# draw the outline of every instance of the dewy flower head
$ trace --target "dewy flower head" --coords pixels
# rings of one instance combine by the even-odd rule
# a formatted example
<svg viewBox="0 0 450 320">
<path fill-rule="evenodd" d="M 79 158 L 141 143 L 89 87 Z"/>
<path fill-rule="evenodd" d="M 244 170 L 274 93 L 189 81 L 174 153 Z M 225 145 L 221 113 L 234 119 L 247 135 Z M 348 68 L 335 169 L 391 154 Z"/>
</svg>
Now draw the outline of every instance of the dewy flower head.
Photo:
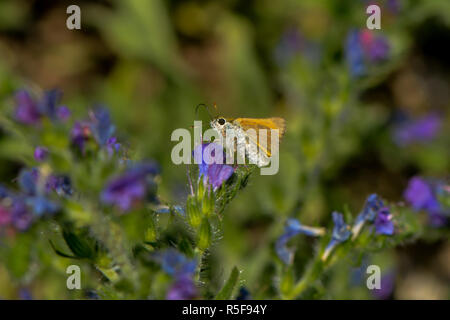
<svg viewBox="0 0 450 320">
<path fill-rule="evenodd" d="M 159 170 L 157 165 L 153 163 L 146 163 L 134 165 L 123 174 L 111 180 L 101 194 L 101 199 L 104 203 L 111 204 L 118 206 L 121 210 L 126 211 L 130 209 L 137 202 L 143 200 L 147 193 L 148 187 L 147 176 L 153 176 L 157 174 Z"/>
<path fill-rule="evenodd" d="M 351 234 L 350 227 L 345 223 L 344 218 L 342 214 L 335 211 L 332 214 L 334 226 L 331 240 L 327 246 L 322 256 L 322 260 L 325 261 L 335 246 L 345 241 L 349 238 Z"/>
<path fill-rule="evenodd" d="M 287 244 L 290 239 L 299 234 L 302 233 L 309 236 L 322 236 L 326 231 L 322 228 L 316 228 L 312 227 L 304 226 L 296 219 L 290 218 L 292 219 L 288 219 L 285 227 L 285 231 L 282 236 L 280 236 L 276 242 L 275 246 L 276 252 L 279 258 L 286 264 L 291 264 L 293 260 L 293 251 L 287 248 Z"/>
<path fill-rule="evenodd" d="M 394 225 L 392 221 L 392 215 L 387 207 L 382 207 L 379 211 L 375 220 L 375 231 L 377 234 L 392 235 L 394 232 Z"/>
<path fill-rule="evenodd" d="M 224 164 L 225 159 L 225 155 L 222 148 L 219 144 L 215 143 L 208 143 L 199 145 L 194 148 L 193 154 L 195 162 L 199 164 L 199 178 L 203 176 L 204 183 L 208 183 L 213 186 L 214 190 L 218 189 L 222 184 L 224 182 L 229 179 L 234 172 L 234 167 Z"/>
</svg>

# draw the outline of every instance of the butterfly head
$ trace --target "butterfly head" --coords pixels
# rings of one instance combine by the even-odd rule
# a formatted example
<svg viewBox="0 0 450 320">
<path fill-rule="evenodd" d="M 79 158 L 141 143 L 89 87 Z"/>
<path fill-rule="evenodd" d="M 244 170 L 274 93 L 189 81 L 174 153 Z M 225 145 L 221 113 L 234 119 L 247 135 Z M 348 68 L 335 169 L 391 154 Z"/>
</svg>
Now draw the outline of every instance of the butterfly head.
<svg viewBox="0 0 450 320">
<path fill-rule="evenodd" d="M 222 132 L 227 129 L 230 125 L 229 121 L 223 117 L 219 116 L 212 120 L 211 123 L 210 122 L 212 128 L 218 130 L 216 131 Z"/>
</svg>

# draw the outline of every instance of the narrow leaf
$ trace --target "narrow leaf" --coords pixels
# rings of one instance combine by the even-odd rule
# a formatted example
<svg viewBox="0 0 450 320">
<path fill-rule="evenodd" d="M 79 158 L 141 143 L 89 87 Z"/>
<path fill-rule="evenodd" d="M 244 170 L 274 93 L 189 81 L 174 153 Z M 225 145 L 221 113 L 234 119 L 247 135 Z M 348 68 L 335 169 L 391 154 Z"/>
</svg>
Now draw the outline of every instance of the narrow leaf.
<svg viewBox="0 0 450 320">
<path fill-rule="evenodd" d="M 221 290 L 214 299 L 219 300 L 229 300 L 231 297 L 233 290 L 235 287 L 238 281 L 239 275 L 239 270 L 235 267 L 234 267 L 227 281 Z"/>
</svg>

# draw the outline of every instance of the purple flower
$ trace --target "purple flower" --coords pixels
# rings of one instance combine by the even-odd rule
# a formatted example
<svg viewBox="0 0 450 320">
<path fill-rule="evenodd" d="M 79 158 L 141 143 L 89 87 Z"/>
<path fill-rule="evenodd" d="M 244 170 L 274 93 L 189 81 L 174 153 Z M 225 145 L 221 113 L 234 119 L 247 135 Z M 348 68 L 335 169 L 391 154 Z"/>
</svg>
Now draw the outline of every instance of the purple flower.
<svg viewBox="0 0 450 320">
<path fill-rule="evenodd" d="M 371 290 L 371 292 L 375 298 L 382 300 L 384 300 L 389 299 L 392 295 L 394 289 L 395 283 L 395 273 L 391 271 L 385 274 L 381 277 L 380 284 L 380 289 L 375 289 Z"/>
<path fill-rule="evenodd" d="M 69 196 L 73 194 L 73 191 L 70 178 L 68 176 L 62 175 L 55 175 L 51 174 L 48 178 L 45 185 L 46 189 L 46 191 L 55 191 L 58 195 L 63 196 Z"/>
<path fill-rule="evenodd" d="M 89 123 L 85 122 L 75 122 L 75 123 L 71 131 L 71 140 L 72 144 L 80 149 L 83 154 L 84 152 L 84 148 L 86 143 L 89 139 L 91 135 L 91 129 Z"/>
<path fill-rule="evenodd" d="M 382 36 L 376 36 L 372 31 L 366 30 L 362 30 L 360 33 L 360 41 L 366 56 L 369 61 L 374 62 L 381 61 L 386 59 L 389 53 L 389 48 L 390 50 L 389 44 L 386 38 Z"/>
<path fill-rule="evenodd" d="M 225 181 L 229 179 L 234 172 L 234 167 L 224 164 L 225 155 L 223 149 L 219 144 L 213 143 L 207 143 L 205 144 L 199 145 L 194 149 L 193 154 L 195 162 L 199 164 L 199 178 L 203 176 L 204 183 L 208 183 L 213 186 L 214 190 L 218 189 Z"/>
<path fill-rule="evenodd" d="M 110 137 L 107 142 L 106 147 L 109 155 L 112 156 L 114 153 L 119 151 L 121 145 L 119 144 L 121 143 L 117 143 L 117 138 L 115 137 Z"/>
<path fill-rule="evenodd" d="M 394 225 L 392 221 L 392 215 L 387 207 L 382 207 L 378 212 L 378 214 L 375 220 L 375 229 L 377 234 L 392 235 L 394 232 Z"/>
<path fill-rule="evenodd" d="M 284 234 L 278 238 L 275 245 L 275 249 L 278 256 L 284 263 L 288 265 L 292 263 L 294 254 L 292 250 L 288 249 L 287 244 L 290 239 L 299 234 L 302 233 L 309 236 L 320 236 L 324 234 L 324 230 L 320 228 L 316 228 L 304 226 L 296 219 L 287 219 L 287 221 Z"/>
<path fill-rule="evenodd" d="M 24 199 L 21 199 L 17 198 L 19 199 L 14 199 L 14 200 L 11 211 L 11 222 L 14 227 L 19 231 L 23 231 L 29 228 L 32 223 L 33 219 L 33 215 L 28 211 Z"/>
<path fill-rule="evenodd" d="M 28 92 L 24 90 L 21 90 L 17 92 L 15 97 L 16 99 L 15 118 L 20 122 L 26 124 L 32 125 L 36 124 L 40 122 L 41 114 L 37 104 L 32 98 Z"/>
<path fill-rule="evenodd" d="M 89 112 L 89 119 L 81 122 L 76 122 L 71 132 L 71 138 L 72 144 L 76 146 L 84 153 L 84 147 L 87 141 L 92 137 L 100 147 L 105 147 L 109 154 L 111 155 L 119 149 L 120 145 L 117 140 L 113 135 L 115 131 L 115 127 L 111 122 L 110 116 L 108 110 L 103 107 L 99 107 L 94 110 Z"/>
<path fill-rule="evenodd" d="M 367 71 L 367 67 L 374 63 L 384 60 L 388 57 L 390 50 L 389 44 L 386 38 L 380 35 L 375 35 L 373 31 L 365 30 L 351 30 L 347 36 L 345 49 L 346 59 L 352 76 L 357 77 L 365 75 Z"/>
<path fill-rule="evenodd" d="M 42 117 L 46 116 L 53 120 L 65 120 L 68 110 L 66 107 L 58 107 L 58 104 L 61 98 L 62 94 L 58 89 L 54 89 L 45 92 L 40 100 L 36 100 L 25 90 L 21 90 L 16 93 L 16 99 L 15 118 L 20 122 L 25 124 L 34 125 L 40 123 Z"/>
<path fill-rule="evenodd" d="M 393 138 L 396 144 L 400 146 L 406 146 L 417 142 L 422 143 L 430 141 L 434 139 L 439 132 L 442 125 L 442 121 L 440 115 L 433 113 L 420 118 L 413 120 L 408 120 L 400 124 L 394 128 L 393 134 Z"/>
<path fill-rule="evenodd" d="M 66 121 L 70 118 L 71 114 L 71 111 L 65 106 L 61 106 L 57 108 L 56 113 L 58 119 L 64 122 L 65 121 Z"/>
<path fill-rule="evenodd" d="M 322 260 L 325 261 L 328 257 L 332 250 L 339 244 L 346 241 L 350 236 L 352 232 L 350 231 L 350 227 L 345 223 L 344 218 L 342 214 L 335 211 L 332 214 L 334 226 L 331 240 L 327 246 L 322 256 Z"/>
<path fill-rule="evenodd" d="M 430 184 L 428 184 L 425 180 L 420 177 L 414 177 L 410 179 L 410 180 L 406 189 L 404 193 L 404 197 L 412 207 L 416 210 L 426 210 L 431 208 L 435 208 L 437 204 L 437 200 L 434 195 Z"/>
<path fill-rule="evenodd" d="M 154 259 L 161 264 L 162 269 L 168 274 L 175 278 L 175 281 L 167 293 L 167 299 L 172 300 L 180 300 L 193 299 L 197 294 L 195 286 L 192 278 L 195 272 L 197 264 L 195 259 L 189 259 L 184 255 L 173 249 L 167 249 L 163 251 L 158 252 L 154 255 Z"/>
<path fill-rule="evenodd" d="M 197 290 L 193 281 L 192 278 L 186 275 L 178 277 L 170 288 L 166 296 L 167 300 L 189 300 L 194 299 L 197 295 Z"/>
<path fill-rule="evenodd" d="M 35 151 L 34 152 L 34 156 L 35 160 L 40 162 L 45 160 L 47 158 L 48 154 L 48 149 L 44 147 L 36 147 Z"/>
<path fill-rule="evenodd" d="M 147 195 L 147 175 L 155 175 L 158 171 L 156 164 L 150 163 L 146 164 L 139 164 L 129 169 L 123 174 L 111 180 L 101 194 L 101 199 L 104 203 L 116 205 L 123 211 L 128 211 L 133 205 L 135 203 L 142 200 Z"/>
<path fill-rule="evenodd" d="M 430 223 L 434 226 L 442 226 L 446 224 L 448 219 L 448 212 L 446 212 L 438 200 L 435 193 L 436 193 L 435 188 L 439 189 L 419 176 L 411 178 L 405 191 L 403 195 L 407 202 L 411 205 L 414 210 L 418 211 L 423 210 L 427 212 L 430 220 Z"/>
</svg>

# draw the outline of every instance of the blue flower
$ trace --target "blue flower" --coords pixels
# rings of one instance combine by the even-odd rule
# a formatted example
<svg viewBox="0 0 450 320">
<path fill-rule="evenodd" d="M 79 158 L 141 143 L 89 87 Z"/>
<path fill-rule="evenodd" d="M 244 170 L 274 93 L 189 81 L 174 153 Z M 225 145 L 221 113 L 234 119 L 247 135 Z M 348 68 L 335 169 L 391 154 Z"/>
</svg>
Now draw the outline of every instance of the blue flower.
<svg viewBox="0 0 450 320">
<path fill-rule="evenodd" d="M 222 184 L 224 182 L 229 179 L 234 172 L 234 167 L 224 164 L 225 155 L 223 149 L 219 144 L 213 143 L 207 143 L 205 144 L 199 145 L 194 149 L 193 154 L 195 162 L 199 164 L 199 178 L 203 177 L 203 182 L 212 185 L 214 190 L 218 189 Z"/>
<path fill-rule="evenodd" d="M 34 214 L 35 214 L 40 217 L 41 216 L 47 213 L 48 214 L 52 214 L 56 213 L 59 209 L 59 206 L 46 198 L 45 196 L 39 195 L 37 196 L 29 197 L 26 199 L 26 203 L 33 209 Z"/>
<path fill-rule="evenodd" d="M 172 276 L 179 276 L 186 275 L 191 276 L 194 274 L 196 267 L 196 263 L 195 259 L 189 259 L 184 255 L 180 253 L 174 249 L 166 249 L 166 250 L 156 253 L 154 257 L 156 261 L 160 263 L 163 270 L 168 274 Z"/>
<path fill-rule="evenodd" d="M 293 250 L 288 249 L 287 244 L 290 239 L 299 234 L 302 233 L 309 236 L 320 236 L 324 234 L 324 230 L 321 228 L 316 228 L 312 227 L 304 226 L 296 219 L 291 218 L 287 220 L 284 234 L 278 238 L 275 245 L 275 249 L 278 256 L 285 264 L 291 264 L 293 260 L 293 256 L 294 254 Z"/>
<path fill-rule="evenodd" d="M 40 162 L 45 160 L 47 158 L 48 154 L 48 149 L 44 147 L 36 147 L 35 151 L 34 152 L 34 156 L 35 160 Z"/>
<path fill-rule="evenodd" d="M 111 138 L 115 131 L 115 127 L 111 121 L 110 115 L 107 109 L 103 107 L 99 107 L 90 113 L 91 128 L 93 135 L 96 140 L 101 146 L 105 146 L 110 138 Z"/>
<path fill-rule="evenodd" d="M 153 163 L 137 164 L 129 169 L 123 174 L 111 180 L 101 194 L 101 199 L 104 203 L 116 205 L 123 211 L 127 211 L 137 202 L 142 200 L 146 196 L 148 188 L 147 176 L 151 175 L 152 176 L 158 174 L 158 167 Z"/>
<path fill-rule="evenodd" d="M 356 238 L 363 226 L 366 221 L 373 222 L 377 216 L 379 210 L 384 207 L 384 203 L 380 197 L 376 194 L 372 194 L 368 196 L 368 197 L 362 210 L 357 217 L 355 221 L 354 225 L 352 229 L 353 234 L 353 238 Z"/>
<path fill-rule="evenodd" d="M 352 76 L 357 77 L 364 75 L 366 72 L 366 68 L 364 60 L 364 52 L 360 42 L 359 32 L 356 30 L 351 30 L 347 36 L 346 41 L 345 49 L 346 59 Z"/>
<path fill-rule="evenodd" d="M 50 214 L 54 214 L 59 210 L 59 206 L 55 203 L 48 199 L 46 195 L 47 190 L 44 183 L 41 187 L 40 181 L 41 177 L 38 170 L 34 168 L 30 170 L 22 170 L 19 175 L 18 181 L 22 191 L 25 195 L 24 202 L 33 209 L 33 211 L 37 216 L 41 216 L 46 213 Z"/>
<path fill-rule="evenodd" d="M 394 225 L 392 221 L 392 215 L 387 207 L 382 207 L 378 212 L 377 216 L 375 220 L 375 229 L 377 234 L 391 235 L 394 234 Z"/>
<path fill-rule="evenodd" d="M 32 168 L 34 169 L 28 170 L 24 169 L 20 171 L 18 179 L 18 182 L 21 189 L 26 195 L 34 195 L 38 192 L 37 187 L 39 176 L 39 172 L 36 168 Z"/>
<path fill-rule="evenodd" d="M 170 288 L 165 299 L 170 300 L 190 300 L 194 299 L 197 295 L 197 289 L 192 278 L 186 275 L 181 276 L 176 278 L 175 282 L 173 284 Z"/>
<path fill-rule="evenodd" d="M 328 257 L 332 250 L 339 244 L 345 241 L 349 238 L 351 234 L 350 227 L 344 222 L 344 218 L 342 214 L 335 211 L 332 215 L 334 226 L 331 240 L 327 246 L 322 256 L 322 260 L 325 261 Z"/>
</svg>

